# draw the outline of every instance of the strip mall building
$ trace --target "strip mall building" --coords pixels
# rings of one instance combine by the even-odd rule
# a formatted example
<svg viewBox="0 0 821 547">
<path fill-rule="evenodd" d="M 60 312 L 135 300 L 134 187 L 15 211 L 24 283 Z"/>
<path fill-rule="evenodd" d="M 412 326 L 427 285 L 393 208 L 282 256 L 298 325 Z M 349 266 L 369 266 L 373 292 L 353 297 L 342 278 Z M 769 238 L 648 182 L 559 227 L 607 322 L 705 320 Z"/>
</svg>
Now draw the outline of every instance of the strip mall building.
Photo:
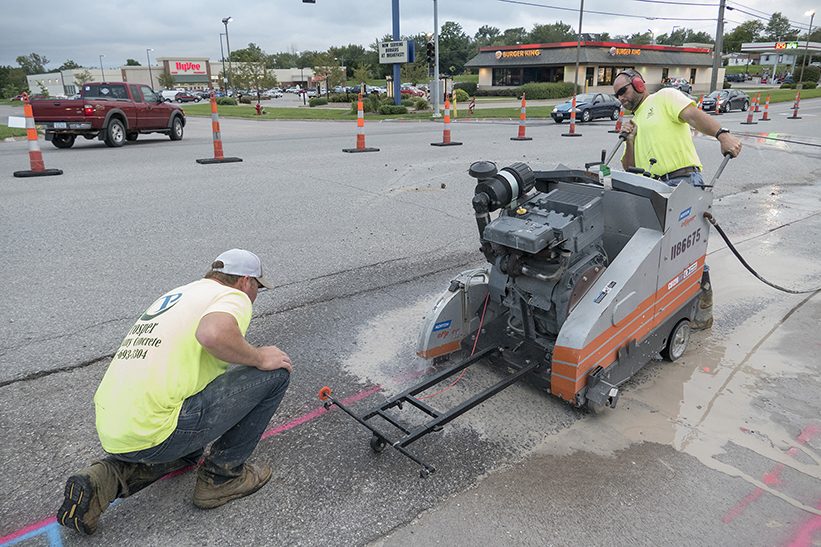
<svg viewBox="0 0 821 547">
<path fill-rule="evenodd" d="M 466 68 L 479 69 L 479 89 L 489 89 L 501 87 L 514 87 L 533 82 L 573 82 L 578 58 L 578 82 L 581 88 L 590 91 L 605 91 L 612 94 L 612 81 L 618 72 L 627 69 L 635 69 L 643 75 L 651 92 L 660 88 L 663 80 L 667 78 L 683 78 L 689 81 L 693 87 L 693 94 L 709 92 L 713 61 L 712 51 L 709 46 L 683 47 L 582 41 L 579 48 L 577 42 L 491 47 L 480 48 L 478 55 L 466 63 Z M 723 82 L 723 68 L 716 81 Z"/>
</svg>

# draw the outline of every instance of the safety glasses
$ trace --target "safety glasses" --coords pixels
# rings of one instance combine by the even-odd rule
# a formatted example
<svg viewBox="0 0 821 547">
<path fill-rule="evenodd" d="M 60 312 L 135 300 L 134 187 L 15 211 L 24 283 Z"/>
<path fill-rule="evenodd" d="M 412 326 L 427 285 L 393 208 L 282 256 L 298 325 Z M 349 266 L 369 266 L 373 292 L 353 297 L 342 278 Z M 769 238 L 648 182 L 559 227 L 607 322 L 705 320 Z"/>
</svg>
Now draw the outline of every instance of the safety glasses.
<svg viewBox="0 0 821 547">
<path fill-rule="evenodd" d="M 614 97 L 618 99 L 619 98 L 627 92 L 628 87 L 632 85 L 632 83 L 629 83 L 617 90 L 615 94 L 614 93 Z"/>
</svg>

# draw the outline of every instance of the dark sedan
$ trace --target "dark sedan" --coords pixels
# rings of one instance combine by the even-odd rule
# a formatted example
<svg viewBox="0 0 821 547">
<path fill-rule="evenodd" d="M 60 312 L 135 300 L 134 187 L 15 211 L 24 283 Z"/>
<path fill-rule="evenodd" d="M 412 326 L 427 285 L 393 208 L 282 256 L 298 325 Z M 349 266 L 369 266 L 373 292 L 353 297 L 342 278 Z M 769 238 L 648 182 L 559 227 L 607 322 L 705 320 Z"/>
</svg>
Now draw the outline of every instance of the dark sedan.
<svg viewBox="0 0 821 547">
<path fill-rule="evenodd" d="M 611 95 L 603 93 L 584 93 L 576 96 L 576 118 L 582 122 L 588 122 L 597 118 L 604 118 L 608 117 L 612 120 L 617 120 L 619 115 L 620 107 L 620 102 Z M 565 120 L 570 119 L 571 115 L 572 101 L 567 101 L 569 102 L 556 106 L 550 114 L 556 123 L 560 123 Z"/>
<path fill-rule="evenodd" d="M 747 111 L 750 105 L 750 99 L 748 95 L 742 91 L 735 89 L 716 90 L 703 98 L 702 109 L 707 112 L 714 112 L 716 109 L 716 101 L 718 101 L 718 107 L 720 112 L 728 112 L 734 109 L 739 109 L 742 111 Z"/>
</svg>

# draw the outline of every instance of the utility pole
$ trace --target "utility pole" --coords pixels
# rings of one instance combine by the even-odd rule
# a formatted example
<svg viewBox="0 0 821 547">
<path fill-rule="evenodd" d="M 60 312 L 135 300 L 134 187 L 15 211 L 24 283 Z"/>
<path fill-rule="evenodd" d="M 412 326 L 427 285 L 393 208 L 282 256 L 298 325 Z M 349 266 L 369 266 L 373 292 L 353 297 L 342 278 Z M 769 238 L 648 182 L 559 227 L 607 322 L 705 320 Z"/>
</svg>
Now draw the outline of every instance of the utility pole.
<svg viewBox="0 0 821 547">
<path fill-rule="evenodd" d="M 575 72 L 574 81 L 574 94 L 578 94 L 578 78 L 580 58 L 580 52 L 581 38 L 582 26 L 583 8 L 584 0 L 581 0 L 580 7 L 580 12 L 578 34 L 577 38 L 578 38 L 576 54 Z"/>
<path fill-rule="evenodd" d="M 433 0 L 434 10 L 434 50 L 435 54 L 434 69 L 434 83 L 433 87 L 434 91 L 434 117 L 441 117 L 440 109 L 439 72 L 439 46 L 438 39 L 439 33 L 437 0 Z"/>
<path fill-rule="evenodd" d="M 723 38 L 724 16 L 726 0 L 720 0 L 715 44 L 713 54 L 713 64 L 711 77 L 710 90 L 711 93 L 717 89 L 717 77 L 719 69 L 721 65 L 721 57 L 723 46 Z"/>
</svg>

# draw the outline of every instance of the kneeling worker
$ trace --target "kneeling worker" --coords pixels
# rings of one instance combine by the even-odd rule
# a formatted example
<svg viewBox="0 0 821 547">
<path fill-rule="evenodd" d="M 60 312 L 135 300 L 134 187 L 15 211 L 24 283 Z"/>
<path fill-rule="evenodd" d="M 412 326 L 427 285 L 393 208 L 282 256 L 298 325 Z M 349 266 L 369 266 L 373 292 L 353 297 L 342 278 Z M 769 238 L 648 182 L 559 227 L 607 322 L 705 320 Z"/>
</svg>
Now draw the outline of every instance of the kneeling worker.
<svg viewBox="0 0 821 547">
<path fill-rule="evenodd" d="M 208 443 L 215 441 L 199 469 L 193 499 L 195 505 L 206 510 L 255 492 L 267 483 L 273 473 L 265 462 L 246 463 L 285 394 L 292 369 L 289 357 L 275 346 L 253 347 L 243 338 L 251 320 L 252 308 L 260 287 L 274 288 L 263 276 L 259 258 L 249 251 L 234 249 L 219 255 L 204 278 L 170 291 L 155 301 L 133 326 L 114 357 L 95 395 L 96 426 L 103 449 L 110 455 L 68 478 L 64 501 L 57 514 L 58 523 L 90 535 L 96 530 L 99 517 L 115 499 L 128 497 L 171 472 L 197 463 Z M 227 371 L 229 363 L 240 365 Z"/>
<path fill-rule="evenodd" d="M 625 70 L 617 74 L 613 82 L 615 95 L 625 109 L 633 112 L 633 118 L 624 124 L 623 130 L 627 135 L 622 162 L 623 168 L 638 167 L 671 186 L 676 186 L 684 180 L 697 187 L 703 186 L 701 171 L 702 166 L 691 137 L 689 126 L 704 134 L 713 136 L 721 143 L 721 154 L 729 153 L 736 158 L 741 150 L 741 142 L 709 115 L 698 109 L 692 99 L 675 88 L 664 88 L 653 94 L 648 93 L 642 76 L 636 70 Z"/>
</svg>

